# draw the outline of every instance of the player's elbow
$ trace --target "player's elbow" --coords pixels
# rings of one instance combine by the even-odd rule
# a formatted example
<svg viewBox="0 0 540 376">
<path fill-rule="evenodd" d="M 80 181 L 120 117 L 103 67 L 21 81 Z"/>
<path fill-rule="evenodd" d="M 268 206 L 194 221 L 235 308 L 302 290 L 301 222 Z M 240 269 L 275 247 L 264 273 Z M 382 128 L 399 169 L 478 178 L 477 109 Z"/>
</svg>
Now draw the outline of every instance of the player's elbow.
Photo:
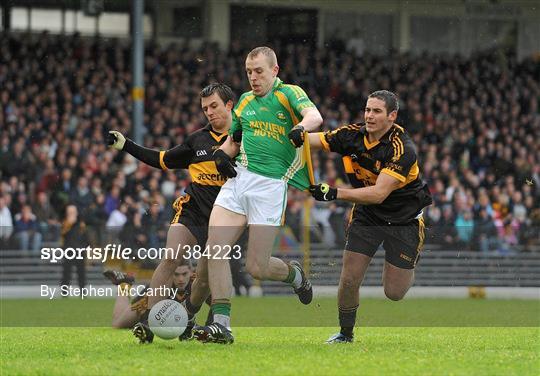
<svg viewBox="0 0 540 376">
<path fill-rule="evenodd" d="M 314 111 L 314 116 L 313 114 L 314 119 L 313 120 L 315 125 L 315 129 L 317 129 L 322 125 L 323 121 L 323 120 L 322 116 L 318 110 Z"/>
<path fill-rule="evenodd" d="M 376 204 L 382 204 L 385 200 L 387 196 L 385 195 L 382 195 L 378 196 L 376 200 Z"/>
<path fill-rule="evenodd" d="M 369 204 L 376 205 L 380 204 L 385 200 L 386 196 L 380 194 L 376 194 L 372 196 L 369 201 Z"/>
<path fill-rule="evenodd" d="M 374 196 L 373 199 L 373 203 L 376 204 L 380 204 L 384 202 L 390 193 L 392 191 L 383 190 L 379 190 L 377 191 L 376 191 Z"/>
<path fill-rule="evenodd" d="M 305 130 L 309 132 L 312 132 L 318 129 L 319 129 L 323 122 L 323 120 L 322 116 L 318 110 L 319 109 L 317 109 L 313 107 L 307 110 L 309 111 L 302 116 L 304 116 L 304 120 L 302 122 L 302 126 L 303 124 Z"/>
</svg>

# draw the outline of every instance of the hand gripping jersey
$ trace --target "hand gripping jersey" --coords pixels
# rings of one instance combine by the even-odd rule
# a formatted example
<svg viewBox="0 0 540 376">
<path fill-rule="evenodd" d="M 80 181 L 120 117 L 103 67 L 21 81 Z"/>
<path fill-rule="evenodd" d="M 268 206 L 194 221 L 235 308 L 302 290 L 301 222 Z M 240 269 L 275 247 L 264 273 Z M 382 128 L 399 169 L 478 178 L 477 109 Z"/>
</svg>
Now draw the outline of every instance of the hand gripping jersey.
<svg viewBox="0 0 540 376">
<path fill-rule="evenodd" d="M 341 127 L 331 132 L 319 133 L 324 150 L 340 153 L 343 157 L 344 167 L 351 184 L 355 188 L 367 187 L 374 185 L 380 173 L 385 173 L 394 177 L 400 181 L 400 187 L 393 191 L 381 204 L 371 205 L 355 205 L 354 216 L 366 214 L 388 223 L 405 223 L 416 217 L 424 207 L 432 204 L 432 199 L 426 184 L 419 177 L 419 170 L 415 146 L 410 138 L 403 128 L 396 124 L 378 141 L 369 144 L 366 130 L 364 124 L 353 124 Z"/>
<path fill-rule="evenodd" d="M 233 112 L 233 121 L 229 134 L 239 129 L 242 129 L 242 140 L 239 154 L 236 160 L 250 171 L 260 175 L 276 179 L 280 179 L 297 188 L 303 190 L 309 186 L 312 174 L 308 143 L 296 150 L 288 138 L 289 131 L 302 120 L 301 110 L 315 106 L 304 91 L 298 86 L 285 84 L 277 77 L 269 93 L 263 97 L 255 96 L 251 91 L 243 94 Z"/>
</svg>

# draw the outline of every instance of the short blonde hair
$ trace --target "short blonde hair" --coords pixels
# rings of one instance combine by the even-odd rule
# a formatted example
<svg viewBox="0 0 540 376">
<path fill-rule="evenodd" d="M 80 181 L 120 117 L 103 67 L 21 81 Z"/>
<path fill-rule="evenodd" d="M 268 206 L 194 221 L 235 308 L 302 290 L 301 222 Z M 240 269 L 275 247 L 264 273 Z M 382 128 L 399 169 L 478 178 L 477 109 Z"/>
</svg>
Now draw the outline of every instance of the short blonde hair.
<svg viewBox="0 0 540 376">
<path fill-rule="evenodd" d="M 260 46 L 262 47 L 257 47 L 250 51 L 247 56 L 248 59 L 252 59 L 259 55 L 259 54 L 263 54 L 267 59 L 271 67 L 273 67 L 277 65 L 277 57 L 273 49 L 270 48 L 265 46 Z"/>
</svg>

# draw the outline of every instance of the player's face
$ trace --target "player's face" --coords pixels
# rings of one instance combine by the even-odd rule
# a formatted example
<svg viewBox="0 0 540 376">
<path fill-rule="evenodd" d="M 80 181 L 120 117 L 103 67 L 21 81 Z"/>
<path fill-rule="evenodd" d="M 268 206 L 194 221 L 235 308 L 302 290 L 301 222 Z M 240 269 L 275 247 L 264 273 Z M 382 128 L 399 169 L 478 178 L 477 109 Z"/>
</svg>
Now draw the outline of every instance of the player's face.
<svg viewBox="0 0 540 376">
<path fill-rule="evenodd" d="M 259 54 L 254 57 L 246 59 L 246 71 L 248 79 L 254 95 L 259 96 L 263 96 L 269 92 L 279 71 L 279 67 L 276 65 L 273 66 L 267 57 L 263 54 Z"/>
<path fill-rule="evenodd" d="M 366 105 L 364 117 L 367 131 L 371 133 L 380 131 L 385 129 L 391 125 L 396 119 L 397 115 L 397 111 L 392 111 L 391 113 L 387 113 L 387 109 L 383 100 L 376 98 L 369 98 Z"/>
<path fill-rule="evenodd" d="M 204 113 L 206 117 L 209 122 L 214 128 L 221 129 L 227 128 L 227 126 L 230 126 L 231 120 L 231 111 L 233 107 L 233 102 L 229 101 L 225 104 L 217 92 L 216 92 L 209 96 L 201 98 L 201 106 Z"/>
<path fill-rule="evenodd" d="M 184 265 L 176 268 L 174 273 L 173 276 L 173 283 L 175 287 L 180 289 L 183 290 L 185 289 L 189 281 L 191 276 L 191 272 L 188 266 Z"/>
</svg>

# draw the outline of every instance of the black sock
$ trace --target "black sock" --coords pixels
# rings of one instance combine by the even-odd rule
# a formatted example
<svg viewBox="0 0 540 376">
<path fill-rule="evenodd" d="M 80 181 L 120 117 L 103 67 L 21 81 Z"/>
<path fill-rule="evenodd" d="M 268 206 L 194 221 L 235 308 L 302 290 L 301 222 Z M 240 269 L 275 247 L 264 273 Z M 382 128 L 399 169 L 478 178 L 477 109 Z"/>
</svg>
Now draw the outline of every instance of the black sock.
<svg viewBox="0 0 540 376">
<path fill-rule="evenodd" d="M 144 323 L 148 323 L 148 318 L 150 311 L 150 309 L 147 309 L 141 316 L 139 320 L 139 321 Z"/>
<path fill-rule="evenodd" d="M 197 306 L 193 305 L 188 297 L 185 302 L 185 306 L 187 311 L 189 315 L 194 315 L 198 313 L 201 308 L 201 305 Z"/>
<path fill-rule="evenodd" d="M 353 330 L 355 325 L 356 317 L 356 313 L 358 308 L 358 304 L 357 306 L 350 308 L 346 308 L 338 307 L 339 315 L 339 323 L 341 328 L 340 333 L 348 337 L 353 337 Z"/>
</svg>

